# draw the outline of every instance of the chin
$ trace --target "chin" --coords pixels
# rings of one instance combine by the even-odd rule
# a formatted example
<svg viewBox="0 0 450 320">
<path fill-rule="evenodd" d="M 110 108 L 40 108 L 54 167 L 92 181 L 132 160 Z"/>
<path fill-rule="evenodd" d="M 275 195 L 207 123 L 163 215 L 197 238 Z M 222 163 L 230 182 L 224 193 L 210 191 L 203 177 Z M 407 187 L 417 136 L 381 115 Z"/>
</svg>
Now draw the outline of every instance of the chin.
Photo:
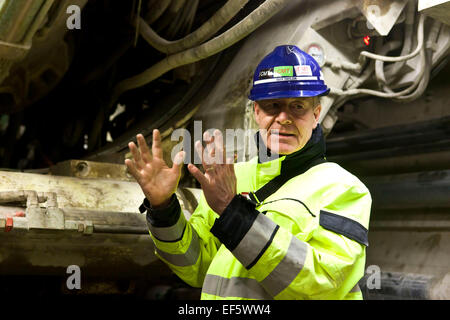
<svg viewBox="0 0 450 320">
<path fill-rule="evenodd" d="M 280 146 L 279 148 L 275 148 L 275 149 L 270 148 L 272 151 L 278 154 L 283 155 L 287 155 L 295 152 L 299 150 L 300 150 L 300 148 L 291 146 Z"/>
</svg>

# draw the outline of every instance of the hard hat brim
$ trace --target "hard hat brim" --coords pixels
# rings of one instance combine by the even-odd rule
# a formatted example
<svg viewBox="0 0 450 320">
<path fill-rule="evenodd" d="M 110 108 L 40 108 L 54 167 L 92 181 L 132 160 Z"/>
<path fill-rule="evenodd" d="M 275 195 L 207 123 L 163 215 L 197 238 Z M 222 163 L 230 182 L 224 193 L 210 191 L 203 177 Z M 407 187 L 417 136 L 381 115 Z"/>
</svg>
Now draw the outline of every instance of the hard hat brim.
<svg viewBox="0 0 450 320">
<path fill-rule="evenodd" d="M 328 88 L 324 90 L 293 90 L 279 91 L 260 93 L 251 93 L 248 98 L 253 101 L 265 100 L 270 99 L 296 98 L 303 97 L 310 97 L 323 96 L 328 95 L 330 89 Z"/>
</svg>

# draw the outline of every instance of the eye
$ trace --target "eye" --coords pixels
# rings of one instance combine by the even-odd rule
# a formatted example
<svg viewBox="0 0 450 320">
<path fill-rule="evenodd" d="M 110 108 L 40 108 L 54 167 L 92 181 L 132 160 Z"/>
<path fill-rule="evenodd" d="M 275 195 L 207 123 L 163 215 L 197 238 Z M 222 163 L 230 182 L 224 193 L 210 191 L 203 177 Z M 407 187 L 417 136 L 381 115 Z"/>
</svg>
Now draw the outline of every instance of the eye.
<svg viewBox="0 0 450 320">
<path fill-rule="evenodd" d="M 279 104 L 276 102 L 266 102 L 262 104 L 261 103 L 261 108 L 267 112 L 272 112 L 276 111 L 279 107 Z"/>
<path fill-rule="evenodd" d="M 304 107 L 302 104 L 295 104 L 294 103 L 293 108 L 297 110 L 301 110 L 305 108 Z"/>
</svg>

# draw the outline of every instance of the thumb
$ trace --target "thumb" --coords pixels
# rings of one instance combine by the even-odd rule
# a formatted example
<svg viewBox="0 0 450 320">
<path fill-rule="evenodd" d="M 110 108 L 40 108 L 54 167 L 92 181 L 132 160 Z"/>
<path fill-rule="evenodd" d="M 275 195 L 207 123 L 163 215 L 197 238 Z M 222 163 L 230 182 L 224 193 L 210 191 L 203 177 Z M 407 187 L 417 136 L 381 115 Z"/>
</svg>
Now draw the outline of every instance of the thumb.
<svg viewBox="0 0 450 320">
<path fill-rule="evenodd" d="M 208 181 L 208 180 L 202 172 L 194 165 L 193 164 L 189 164 L 188 167 L 189 172 L 191 173 L 202 186 L 205 185 L 207 185 Z"/>
</svg>

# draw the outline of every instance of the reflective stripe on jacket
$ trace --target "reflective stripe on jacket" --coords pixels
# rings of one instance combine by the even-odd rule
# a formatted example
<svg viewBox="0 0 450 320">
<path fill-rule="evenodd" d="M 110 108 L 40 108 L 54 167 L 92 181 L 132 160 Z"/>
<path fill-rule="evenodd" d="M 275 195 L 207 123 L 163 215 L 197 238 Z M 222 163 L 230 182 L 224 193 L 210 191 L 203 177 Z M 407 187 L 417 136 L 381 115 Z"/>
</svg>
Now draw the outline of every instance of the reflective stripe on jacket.
<svg viewBox="0 0 450 320">
<path fill-rule="evenodd" d="M 238 194 L 220 217 L 209 208 L 203 195 L 196 210 L 187 222 L 176 201 L 172 201 L 171 223 L 157 224 L 154 219 L 149 221 L 150 234 L 155 244 L 157 255 L 182 279 L 191 286 L 202 287 L 202 299 L 363 299 L 357 283 L 364 276 L 365 260 L 365 248 L 368 244 L 367 237 L 371 203 L 370 193 L 360 180 L 335 163 L 326 162 L 315 166 L 286 182 L 283 186 L 257 206 L 242 196 Z M 238 193 L 255 191 L 279 174 L 284 157 L 268 162 L 258 164 L 257 157 L 248 162 L 235 164 Z"/>
</svg>

